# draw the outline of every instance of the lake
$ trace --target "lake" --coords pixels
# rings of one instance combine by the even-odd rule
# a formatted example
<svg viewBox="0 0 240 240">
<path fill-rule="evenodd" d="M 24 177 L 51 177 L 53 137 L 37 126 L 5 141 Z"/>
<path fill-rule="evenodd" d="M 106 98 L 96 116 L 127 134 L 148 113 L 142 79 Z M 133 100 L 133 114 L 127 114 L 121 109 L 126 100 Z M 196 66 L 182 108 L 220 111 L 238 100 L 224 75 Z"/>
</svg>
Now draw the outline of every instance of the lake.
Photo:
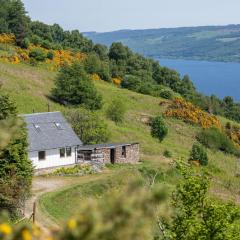
<svg viewBox="0 0 240 240">
<path fill-rule="evenodd" d="M 214 94 L 222 99 L 225 96 L 232 96 L 236 101 L 240 102 L 240 64 L 238 63 L 211 62 L 205 61 L 178 60 L 162 59 L 158 59 L 161 65 L 177 70 L 182 76 L 188 74 L 194 83 L 198 90 L 206 95 Z"/>
</svg>

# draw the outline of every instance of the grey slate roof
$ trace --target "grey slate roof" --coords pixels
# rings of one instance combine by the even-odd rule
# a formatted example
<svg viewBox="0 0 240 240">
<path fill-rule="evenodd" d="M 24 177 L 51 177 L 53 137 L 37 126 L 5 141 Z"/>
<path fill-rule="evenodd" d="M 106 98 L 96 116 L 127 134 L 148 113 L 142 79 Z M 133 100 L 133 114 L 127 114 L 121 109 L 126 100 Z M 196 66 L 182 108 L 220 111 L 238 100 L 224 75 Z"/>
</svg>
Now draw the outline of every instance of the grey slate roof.
<svg viewBox="0 0 240 240">
<path fill-rule="evenodd" d="M 81 146 L 77 149 L 81 151 L 81 150 L 85 151 L 83 150 L 87 151 L 89 150 L 90 151 L 96 149 L 113 148 L 125 146 L 129 146 L 135 144 L 139 144 L 137 143 L 110 143 L 106 144 L 102 144 L 88 145 Z"/>
<path fill-rule="evenodd" d="M 38 113 L 23 115 L 22 116 L 25 120 L 27 125 L 28 133 L 29 151 L 37 151 L 53 149 L 58 149 L 56 148 L 75 146 L 82 145 L 81 141 L 72 129 L 63 116 L 60 112 L 49 112 L 45 113 Z"/>
</svg>

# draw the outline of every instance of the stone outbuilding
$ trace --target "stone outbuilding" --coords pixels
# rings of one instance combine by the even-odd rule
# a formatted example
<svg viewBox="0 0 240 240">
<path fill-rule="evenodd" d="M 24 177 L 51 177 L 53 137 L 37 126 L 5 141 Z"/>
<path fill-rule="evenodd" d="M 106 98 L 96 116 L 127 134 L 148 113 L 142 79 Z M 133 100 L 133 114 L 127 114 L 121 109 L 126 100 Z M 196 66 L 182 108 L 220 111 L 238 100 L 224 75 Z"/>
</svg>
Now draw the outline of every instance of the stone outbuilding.
<svg viewBox="0 0 240 240">
<path fill-rule="evenodd" d="M 118 163 L 130 163 L 134 164 L 138 162 L 139 162 L 139 143 L 113 143 L 111 144 L 106 144 L 88 145 L 80 146 L 78 149 L 78 162 L 87 162 L 94 161 L 106 164 L 107 163 L 117 164 Z"/>
</svg>

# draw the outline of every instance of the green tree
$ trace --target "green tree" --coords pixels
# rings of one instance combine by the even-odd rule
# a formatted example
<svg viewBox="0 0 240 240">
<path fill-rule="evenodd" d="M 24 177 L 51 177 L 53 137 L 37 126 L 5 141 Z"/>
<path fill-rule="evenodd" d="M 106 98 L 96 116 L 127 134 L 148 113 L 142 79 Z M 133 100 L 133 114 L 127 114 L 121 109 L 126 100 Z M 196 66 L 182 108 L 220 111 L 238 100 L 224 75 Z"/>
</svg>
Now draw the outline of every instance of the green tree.
<svg viewBox="0 0 240 240">
<path fill-rule="evenodd" d="M 171 224 L 165 227 L 169 230 L 170 240 L 176 240 L 180 239 L 183 240 L 202 239 L 221 240 L 228 240 L 237 239 L 240 237 L 239 226 L 239 208 L 231 204 L 218 201 L 208 198 L 208 192 L 210 183 L 208 174 L 204 171 L 200 171 L 185 166 L 177 164 L 183 177 L 182 181 L 178 185 L 176 190 L 173 195 L 173 203 L 174 213 Z"/>
<path fill-rule="evenodd" d="M 107 126 L 101 118 L 95 113 L 83 108 L 79 108 L 81 109 L 72 109 L 65 112 L 65 115 L 67 119 L 72 126 L 74 130 L 84 144 L 95 144 L 107 142 L 108 139 L 110 134 L 108 130 Z"/>
<path fill-rule="evenodd" d="M 11 116 L 16 116 L 17 112 L 16 107 L 13 101 L 11 101 L 8 95 L 3 92 L 3 89 L 2 91 L 0 86 L 0 120 L 6 119 L 7 118 Z"/>
<path fill-rule="evenodd" d="M 104 61 L 108 60 L 108 48 L 104 45 L 100 44 L 96 44 L 93 49 L 94 52 L 98 55 L 100 59 Z"/>
<path fill-rule="evenodd" d="M 64 34 L 64 38 L 62 42 L 62 45 L 65 47 L 67 47 L 75 49 L 79 49 L 80 51 L 89 53 L 90 52 L 93 50 L 93 42 L 90 40 L 84 37 L 83 36 L 78 30 L 74 30 L 70 32 L 69 31 L 65 31 Z"/>
<path fill-rule="evenodd" d="M 26 128 L 25 125 L 21 119 L 16 116 L 16 108 L 13 102 L 10 101 L 8 96 L 1 93 L 0 102 L 0 130 L 0 198 L 0 210 L 7 209 L 13 216 L 22 207 L 25 200 L 30 190 L 33 173 L 33 168 L 31 163 L 28 157 L 28 153 L 27 146 L 28 148 Z"/>
<path fill-rule="evenodd" d="M 112 59 L 117 60 L 115 61 L 122 60 L 127 60 L 127 59 L 129 56 L 131 52 L 130 52 L 129 48 L 124 46 L 122 43 L 118 42 L 115 43 L 114 43 L 110 46 L 109 53 L 109 58 Z"/>
<path fill-rule="evenodd" d="M 121 83 L 121 86 L 130 90 L 133 91 L 140 93 L 149 95 L 158 96 L 159 94 L 158 88 L 157 90 L 158 94 L 155 94 L 156 85 L 154 85 L 149 81 L 148 80 L 144 81 L 144 76 L 126 75 L 123 79 Z"/>
<path fill-rule="evenodd" d="M 102 108 L 102 96 L 98 93 L 96 88 L 95 88 L 94 84 L 88 75 L 85 71 L 81 63 L 76 62 L 71 65 L 64 65 L 61 69 L 55 81 L 55 87 L 52 91 L 53 97 L 59 102 L 69 105 L 82 105 L 92 110 L 96 110 Z"/>
<path fill-rule="evenodd" d="M 194 85 L 192 81 L 190 79 L 188 75 L 185 75 L 182 80 L 181 82 L 181 86 L 179 90 L 178 88 L 178 93 L 182 94 L 181 95 L 186 97 L 186 96 L 190 95 L 195 94 L 196 90 Z"/>
<path fill-rule="evenodd" d="M 8 23 L 8 10 L 10 6 L 10 2 L 5 0 L 0 0 L 0 33 L 7 33 L 9 32 Z"/>
<path fill-rule="evenodd" d="M 11 32 L 15 34 L 16 38 L 16 41 L 18 45 L 21 45 L 23 41 L 27 36 L 29 33 L 29 26 L 30 20 L 26 13 L 24 6 L 24 5 L 21 0 L 12 0 L 11 2 L 10 0 L 10 5 L 8 9 L 8 15 L 7 17 L 8 27 Z"/>
<path fill-rule="evenodd" d="M 156 138 L 159 139 L 160 142 L 162 142 L 165 137 L 166 137 L 168 133 L 168 129 L 162 117 L 160 116 L 156 116 L 158 117 L 153 118 L 151 122 L 151 135 Z"/>
<path fill-rule="evenodd" d="M 118 98 L 114 98 L 108 107 L 106 113 L 108 118 L 117 123 L 120 123 L 124 121 L 124 117 L 126 112 L 126 106 L 122 100 Z"/>
<path fill-rule="evenodd" d="M 85 60 L 83 64 L 84 64 L 84 67 L 87 73 L 91 74 L 95 74 L 94 73 L 99 75 L 101 79 L 108 81 L 110 81 L 110 75 L 108 66 L 105 62 L 101 61 L 99 57 L 95 54 L 89 54 L 87 58 Z"/>
<path fill-rule="evenodd" d="M 232 107 L 234 103 L 234 101 L 232 97 L 231 96 L 227 96 L 225 97 L 224 97 L 223 101 L 227 108 Z"/>
<path fill-rule="evenodd" d="M 15 131 L 15 135 L 12 136 L 8 145 L 4 148 L 0 150 L 0 210 L 8 210 L 13 216 L 18 213 L 20 209 L 24 207 L 24 203 L 30 192 L 31 184 L 33 173 L 33 169 L 31 161 L 28 158 L 28 152 L 27 148 L 28 146 L 27 139 L 27 135 L 24 123 L 18 126 L 18 131 Z"/>
<path fill-rule="evenodd" d="M 192 149 L 190 153 L 190 156 L 189 161 L 197 161 L 201 164 L 200 165 L 204 166 L 208 165 L 208 158 L 207 153 L 203 147 L 203 146 L 200 145 L 195 143 L 194 145 L 193 143 Z"/>
</svg>

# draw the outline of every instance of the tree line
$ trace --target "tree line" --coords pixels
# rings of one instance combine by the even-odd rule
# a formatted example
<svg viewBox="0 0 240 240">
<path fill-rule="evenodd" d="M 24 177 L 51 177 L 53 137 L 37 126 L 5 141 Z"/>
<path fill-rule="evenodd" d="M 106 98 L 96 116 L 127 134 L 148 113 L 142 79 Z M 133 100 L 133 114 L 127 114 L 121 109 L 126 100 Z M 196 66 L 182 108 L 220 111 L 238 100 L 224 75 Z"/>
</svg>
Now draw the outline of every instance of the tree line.
<svg viewBox="0 0 240 240">
<path fill-rule="evenodd" d="M 98 74 L 100 78 L 106 81 L 112 81 L 112 78 L 116 78 L 121 79 L 121 87 L 129 89 L 137 92 L 154 96 L 160 96 L 166 98 L 171 98 L 175 92 L 181 95 L 188 100 L 205 110 L 211 113 L 221 115 L 236 121 L 240 122 L 240 104 L 234 102 L 232 98 L 228 96 L 222 100 L 215 96 L 206 96 L 198 92 L 188 76 L 181 77 L 179 73 L 168 68 L 160 66 L 159 62 L 152 59 L 147 58 L 135 53 L 128 48 L 120 43 L 113 43 L 109 49 L 105 46 L 100 44 L 95 44 L 90 40 L 84 37 L 78 30 L 68 31 L 63 30 L 58 24 L 48 25 L 38 21 L 32 21 L 28 15 L 21 0 L 0 0 L 0 33 L 13 33 L 16 37 L 16 41 L 19 46 L 27 48 L 30 43 L 41 46 L 48 49 L 70 49 L 76 51 L 80 51 L 88 54 L 88 57 L 84 64 L 85 71 L 90 74 Z"/>
</svg>

